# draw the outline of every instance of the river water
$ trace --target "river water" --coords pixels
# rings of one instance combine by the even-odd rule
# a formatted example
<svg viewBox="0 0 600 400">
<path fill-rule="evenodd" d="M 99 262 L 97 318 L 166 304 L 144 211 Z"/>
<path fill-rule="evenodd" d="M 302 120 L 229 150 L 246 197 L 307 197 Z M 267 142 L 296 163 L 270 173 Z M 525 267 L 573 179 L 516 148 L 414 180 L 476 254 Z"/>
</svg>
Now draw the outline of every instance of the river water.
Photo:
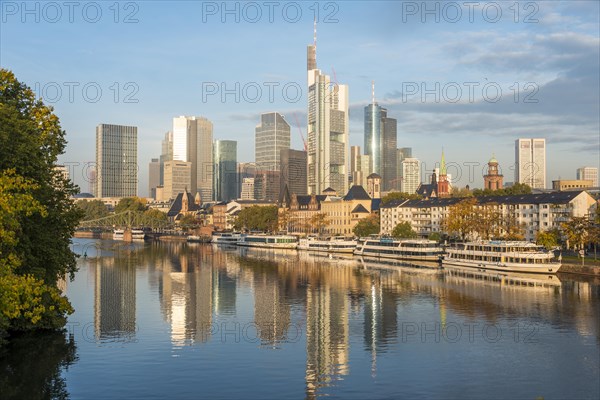
<svg viewBox="0 0 600 400">
<path fill-rule="evenodd" d="M 222 248 L 212 245 L 177 243 L 128 244 L 106 240 L 74 239 L 73 249 L 83 255 L 74 281 L 66 283 L 66 292 L 76 311 L 69 319 L 66 334 L 42 334 L 15 339 L 0 359 L 0 398 L 53 398 L 234 399 L 343 398 L 535 399 L 600 398 L 600 282 L 563 275 L 551 277 L 522 275 L 499 278 L 497 274 L 391 265 L 351 258 L 330 258 L 301 252 Z"/>
</svg>

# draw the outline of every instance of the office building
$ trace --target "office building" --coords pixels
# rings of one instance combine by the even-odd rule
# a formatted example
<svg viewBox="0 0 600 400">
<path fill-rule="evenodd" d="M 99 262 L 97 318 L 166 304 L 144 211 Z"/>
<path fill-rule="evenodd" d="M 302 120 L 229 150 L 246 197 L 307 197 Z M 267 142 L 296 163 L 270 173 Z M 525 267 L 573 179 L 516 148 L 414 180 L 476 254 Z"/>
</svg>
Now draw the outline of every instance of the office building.
<svg viewBox="0 0 600 400">
<path fill-rule="evenodd" d="M 397 159 L 397 182 L 396 189 L 400 191 L 401 191 L 401 185 L 403 177 L 402 174 L 402 161 L 406 158 L 411 158 L 412 156 L 412 148 L 406 147 L 402 148 L 398 148 L 396 151 Z"/>
<path fill-rule="evenodd" d="M 397 123 L 396 119 L 388 118 L 386 109 L 382 107 L 375 101 L 374 90 L 373 85 L 372 94 L 372 103 L 368 105 L 364 108 L 364 138 L 365 154 L 370 156 L 371 168 L 371 172 L 380 175 L 382 178 L 384 192 L 397 188 Z"/>
<path fill-rule="evenodd" d="M 420 161 L 415 158 L 405 158 L 402 162 L 402 174 L 401 191 L 407 193 L 411 194 L 415 194 L 421 183 Z"/>
<path fill-rule="evenodd" d="M 279 171 L 258 170 L 254 179 L 254 198 L 257 200 L 276 203 L 279 198 L 281 177 Z"/>
<path fill-rule="evenodd" d="M 353 185 L 359 185 L 365 187 L 367 183 L 366 180 L 368 176 L 372 173 L 371 168 L 371 161 L 369 155 L 361 154 L 361 150 L 360 146 L 351 146 L 350 153 L 350 166 L 351 180 Z"/>
<path fill-rule="evenodd" d="M 526 184 L 535 189 L 545 189 L 546 185 L 546 148 L 545 139 L 538 138 L 532 139 L 517 139 L 515 142 L 515 182 Z"/>
<path fill-rule="evenodd" d="M 255 127 L 255 159 L 256 165 L 259 170 L 274 171 L 279 171 L 280 167 L 280 157 L 281 151 L 290 148 L 290 125 L 287 123 L 282 115 L 276 112 L 272 112 L 261 114 L 261 123 Z"/>
<path fill-rule="evenodd" d="M 160 163 L 160 178 L 159 185 L 164 185 L 164 162 L 173 160 L 173 134 L 170 130 L 169 132 L 165 133 L 165 136 L 161 144 L 162 150 L 161 148 Z"/>
<path fill-rule="evenodd" d="M 187 116 L 181 116 L 173 119 L 173 160 L 182 161 L 187 161 L 192 163 L 191 167 L 190 184 L 188 190 L 195 196 L 196 193 L 200 193 L 202 199 L 209 199 L 213 198 L 213 161 L 212 157 L 213 131 L 213 127 L 212 122 L 203 117 Z"/>
<path fill-rule="evenodd" d="M 254 178 L 243 178 L 242 181 L 242 187 L 240 197 L 241 200 L 254 200 Z"/>
<path fill-rule="evenodd" d="M 298 195 L 307 195 L 307 153 L 308 152 L 290 149 L 282 149 L 280 156 L 280 194 L 286 187 L 290 194 L 294 193 Z"/>
<path fill-rule="evenodd" d="M 577 169 L 577 180 L 588 180 L 592 182 L 592 187 L 598 187 L 598 168 L 594 167 L 582 167 Z"/>
<path fill-rule="evenodd" d="M 106 124 L 99 124 L 96 129 L 96 162 L 97 184 L 96 195 L 98 198 L 109 197 L 128 197 L 137 196 L 138 171 L 137 154 L 137 127 L 133 126 L 129 126 Z"/>
<path fill-rule="evenodd" d="M 347 171 L 349 138 L 348 131 L 348 86 L 339 84 L 317 68 L 316 57 L 316 34 L 314 45 L 309 45 L 307 50 L 308 88 L 308 111 L 307 115 L 308 149 L 307 159 L 308 167 L 308 194 L 319 194 L 329 186 L 340 193 L 346 193 L 348 185 L 348 175 Z"/>
<path fill-rule="evenodd" d="M 237 159 L 237 142 L 230 140 L 215 140 L 213 145 L 214 175 L 214 186 L 213 190 L 214 194 L 213 200 L 217 201 L 228 201 L 236 199 L 238 196 Z"/>
<path fill-rule="evenodd" d="M 162 190 L 162 197 L 156 200 L 165 201 L 174 200 L 178 194 L 182 193 L 186 190 L 189 190 L 189 186 L 192 164 L 188 162 L 174 160 L 165 162 L 164 167 L 164 184 Z"/>
<path fill-rule="evenodd" d="M 156 187 L 160 185 L 160 172 L 161 166 L 160 162 L 158 158 L 153 158 L 149 164 L 149 197 L 156 199 Z"/>
</svg>

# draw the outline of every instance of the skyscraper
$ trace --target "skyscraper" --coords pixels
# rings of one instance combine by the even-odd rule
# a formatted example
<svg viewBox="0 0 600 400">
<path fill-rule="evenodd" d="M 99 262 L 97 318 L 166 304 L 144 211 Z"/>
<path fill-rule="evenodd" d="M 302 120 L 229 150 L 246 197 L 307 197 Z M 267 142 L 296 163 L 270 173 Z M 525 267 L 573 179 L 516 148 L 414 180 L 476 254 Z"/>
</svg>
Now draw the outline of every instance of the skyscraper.
<svg viewBox="0 0 600 400">
<path fill-rule="evenodd" d="M 97 185 L 96 196 L 100 198 L 105 197 L 129 197 L 137 195 L 137 175 L 138 171 L 137 156 L 137 127 L 106 124 L 99 124 L 96 129 L 96 151 Z"/>
<path fill-rule="evenodd" d="M 158 158 L 153 158 L 149 164 L 149 196 L 154 199 L 156 198 L 156 187 L 160 185 L 160 169 L 161 165 Z"/>
<path fill-rule="evenodd" d="M 213 127 L 212 122 L 203 117 L 187 116 L 181 116 L 173 119 L 173 160 L 192 162 L 189 191 L 195 195 L 199 191 L 201 198 L 207 200 L 212 198 L 213 182 L 213 162 L 212 155 Z"/>
<path fill-rule="evenodd" d="M 352 181 L 353 185 L 358 185 L 366 187 L 366 180 L 368 176 L 372 173 L 371 168 L 371 163 L 369 155 L 361 154 L 361 150 L 360 146 L 351 146 L 350 153 L 350 165 Z"/>
<path fill-rule="evenodd" d="M 165 136 L 162 142 L 162 149 L 160 157 L 160 178 L 159 185 L 164 185 L 164 162 L 173 160 L 173 134 L 170 130 L 169 132 L 165 133 Z"/>
<path fill-rule="evenodd" d="M 164 181 L 162 198 L 160 200 L 165 201 L 175 199 L 179 193 L 183 193 L 188 187 L 190 181 L 191 169 L 191 162 L 173 160 L 165 162 L 164 167 Z M 211 199 L 203 199 L 205 202 Z"/>
<path fill-rule="evenodd" d="M 397 123 L 396 119 L 387 117 L 387 110 L 375 102 L 374 89 L 373 85 L 372 94 L 372 103 L 368 105 L 364 109 L 364 136 L 365 154 L 370 155 L 371 167 L 371 172 L 381 175 L 383 182 L 383 190 L 388 191 L 394 189 L 397 185 Z"/>
<path fill-rule="evenodd" d="M 418 159 L 414 158 L 405 158 L 402 162 L 402 178 L 401 191 L 406 193 L 413 194 L 416 192 L 421 182 L 421 178 L 420 163 Z"/>
<path fill-rule="evenodd" d="M 546 187 L 546 162 L 545 139 L 538 138 L 532 139 L 517 139 L 515 142 L 515 182 L 526 184 L 532 188 L 543 189 Z"/>
<path fill-rule="evenodd" d="M 592 186 L 594 187 L 598 187 L 598 168 L 594 167 L 582 167 L 577 169 L 577 179 L 580 180 L 588 180 L 592 181 Z"/>
<path fill-rule="evenodd" d="M 412 156 L 412 148 L 406 147 L 402 148 L 398 148 L 396 152 L 397 156 L 397 183 L 396 188 L 397 190 L 401 190 L 401 185 L 403 177 L 402 172 L 402 161 L 406 158 L 411 158 Z"/>
<path fill-rule="evenodd" d="M 219 201 L 228 201 L 238 198 L 237 161 L 237 142 L 229 140 L 215 140 L 213 145 L 214 175 L 214 200 Z"/>
<path fill-rule="evenodd" d="M 271 112 L 261 114 L 261 123 L 255 127 L 255 162 L 259 170 L 274 171 L 279 171 L 280 165 L 280 155 L 281 150 L 290 149 L 290 125 L 287 123 L 282 115 L 276 112 Z"/>
<path fill-rule="evenodd" d="M 305 195 L 307 194 L 307 153 L 308 152 L 290 149 L 282 149 L 280 156 L 280 170 L 281 176 L 280 193 L 287 186 L 288 190 L 290 194 Z"/>
<path fill-rule="evenodd" d="M 316 32 L 314 45 L 309 45 L 307 49 L 308 89 L 308 111 L 307 116 L 308 148 L 308 193 L 319 195 L 324 189 L 331 187 L 339 193 L 346 193 L 348 185 L 347 172 L 348 150 L 348 85 L 338 85 L 336 81 L 332 82 L 330 77 L 317 68 L 316 61 Z"/>
</svg>

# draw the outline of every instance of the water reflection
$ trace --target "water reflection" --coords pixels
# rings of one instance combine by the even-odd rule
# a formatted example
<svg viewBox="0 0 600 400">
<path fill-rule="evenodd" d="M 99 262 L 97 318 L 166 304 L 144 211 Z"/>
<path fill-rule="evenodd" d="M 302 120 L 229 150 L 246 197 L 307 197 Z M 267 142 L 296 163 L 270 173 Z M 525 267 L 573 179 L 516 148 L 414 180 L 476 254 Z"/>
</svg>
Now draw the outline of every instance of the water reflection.
<svg viewBox="0 0 600 400">
<path fill-rule="evenodd" d="M 290 381 L 302 379 L 306 399 L 339 393 L 340 388 L 356 385 L 349 376 L 363 374 L 374 381 L 387 372 L 379 365 L 390 353 L 399 366 L 403 362 L 397 354 L 401 345 L 423 342 L 422 327 L 440 329 L 442 336 L 446 327 L 468 323 L 507 325 L 511 323 L 535 324 L 559 332 L 575 332 L 585 338 L 594 338 L 596 352 L 600 343 L 599 314 L 600 284 L 588 281 L 577 281 L 550 276 L 488 273 L 469 270 L 445 270 L 382 264 L 353 258 L 330 258 L 301 252 L 248 249 L 221 249 L 211 245 L 189 245 L 185 243 L 159 243 L 125 251 L 117 257 L 100 257 L 89 263 L 95 270 L 94 316 L 97 338 L 136 334 L 136 275 L 143 269 L 153 296 L 158 296 L 160 313 L 169 326 L 170 347 L 183 351 L 188 346 L 206 346 L 223 340 L 222 324 L 251 324 L 257 334 L 245 342 L 251 346 L 258 342 L 260 351 L 275 351 L 301 345 L 304 376 L 289 376 Z M 588 376 L 598 370 L 598 362 L 593 361 L 583 375 Z M 514 342 L 506 341 L 501 350 L 514 353 Z M 350 356 L 369 360 L 368 371 Z M 550 364 L 559 367 L 562 359 L 555 355 Z M 407 338 L 407 326 L 418 330 Z M 395 392 L 382 392 L 383 397 L 394 397 Z M 463 355 L 458 353 L 455 362 L 461 362 Z M 532 353 L 545 351 L 532 346 Z M 385 381 L 386 385 L 394 386 L 396 381 Z M 552 338 L 561 344 L 560 334 Z M 281 368 L 286 368 L 284 359 Z"/>
<path fill-rule="evenodd" d="M 66 381 L 61 374 L 62 370 L 67 368 L 77 360 L 75 343 L 72 337 L 67 337 L 61 332 L 46 332 L 38 334 L 32 334 L 11 338 L 10 343 L 4 348 L 0 349 L 0 396 L 3 400 L 18 399 L 69 399 Z"/>
</svg>

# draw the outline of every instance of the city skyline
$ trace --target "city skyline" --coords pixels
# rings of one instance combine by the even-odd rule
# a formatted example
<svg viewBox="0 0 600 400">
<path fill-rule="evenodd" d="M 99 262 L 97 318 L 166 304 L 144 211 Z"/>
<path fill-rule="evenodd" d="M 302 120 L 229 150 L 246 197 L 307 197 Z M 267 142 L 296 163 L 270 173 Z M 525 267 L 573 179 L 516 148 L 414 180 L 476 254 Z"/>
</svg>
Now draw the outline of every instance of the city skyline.
<svg viewBox="0 0 600 400">
<path fill-rule="evenodd" d="M 598 166 L 598 38 L 596 33 L 598 2 L 541 2 L 535 15 L 536 23 L 524 23 L 524 11 L 516 23 L 510 10 L 504 9 L 503 19 L 492 24 L 476 13 L 473 23 L 468 20 L 466 11 L 456 24 L 446 20 L 421 22 L 421 16 L 402 15 L 402 4 L 352 2 L 340 5 L 336 23 L 326 23 L 319 17 L 319 61 L 324 73 L 350 85 L 349 126 L 349 145 L 363 145 L 363 109 L 370 101 L 370 80 L 378 82 L 378 101 L 398 122 L 398 147 L 412 147 L 428 172 L 438 163 L 440 146 L 431 146 L 431 142 L 442 143 L 450 157 L 447 164 L 457 186 L 483 187 L 483 174 L 491 152 L 495 153 L 505 176 L 513 176 L 513 141 L 520 137 L 544 137 L 547 142 L 547 188 L 556 177 L 575 178 L 575 170 L 583 166 Z M 67 133 L 68 147 L 60 162 L 71 166 L 75 181 L 85 192 L 84 167 L 94 160 L 93 129 L 100 121 L 137 126 L 140 137 L 139 181 L 140 195 L 145 195 L 148 179 L 147 164 L 157 155 L 164 132 L 171 129 L 169 121 L 176 115 L 206 115 L 215 125 L 214 138 L 239 141 L 239 161 L 252 161 L 253 130 L 260 114 L 273 109 L 285 116 L 292 127 L 292 149 L 303 149 L 298 128 L 306 135 L 305 47 L 311 36 L 313 17 L 307 8 L 297 24 L 278 19 L 272 23 L 222 23 L 218 16 L 209 19 L 195 31 L 181 27 L 154 34 L 160 54 L 130 50 L 133 46 L 117 46 L 111 51 L 101 49 L 104 41 L 114 41 L 123 34 L 151 32 L 151 26 L 170 21 L 174 14 L 201 15 L 200 5 L 190 4 L 166 11 L 149 3 L 141 3 L 136 24 L 115 24 L 109 17 L 95 25 L 76 20 L 72 25 L 85 34 L 74 38 L 67 22 L 64 30 L 48 32 L 48 23 L 3 22 L 3 36 L 20 37 L 20 41 L 2 41 L 2 65 L 10 68 L 55 108 Z M 41 70 L 21 60 L 21 49 L 37 43 L 38 37 L 71 43 L 75 54 L 88 68 L 74 68 L 60 61 Z M 228 40 L 228 53 L 197 64 L 195 55 L 177 66 L 177 74 L 156 74 L 172 55 L 191 43 L 218 46 L 202 33 L 208 29 Z M 236 101 L 230 95 L 223 104 L 220 93 L 202 100 L 202 82 L 232 87 L 233 83 L 257 83 L 264 93 L 259 102 Z M 477 88 L 496 82 L 504 92 L 501 100 L 495 103 L 482 101 L 479 89 L 474 102 L 468 102 L 466 82 L 477 82 Z M 103 97 L 95 103 L 84 100 L 81 89 L 89 82 L 101 86 Z M 294 83 L 303 90 L 297 102 L 282 100 L 281 89 L 285 83 Z M 269 44 L 262 63 L 253 62 L 249 52 L 258 40 Z M 441 100 L 437 103 L 434 94 L 421 101 L 420 84 L 427 90 L 439 84 Z M 463 98 L 456 102 L 448 101 L 454 82 L 461 86 Z M 269 102 L 265 82 L 278 82 L 275 101 Z M 109 61 L 119 58 L 121 68 L 95 63 L 99 56 Z M 526 83 L 534 83 L 536 95 L 529 91 L 531 103 L 524 103 Z M 110 26 L 105 36 L 99 36 L 93 27 Z M 69 100 L 68 82 L 79 83 Z M 284 38 L 273 34 L 284 26 L 289 33 Z M 62 91 L 62 96 L 53 95 L 54 81 Z M 513 43 L 522 43 L 522 49 L 512 49 Z M 473 167 L 477 173 L 470 179 L 468 171 Z M 351 49 L 359 47 L 361 59 Z M 462 168 L 460 176 L 454 169 L 456 164 Z M 98 46 L 89 51 L 89 40 Z M 377 56 L 382 62 L 369 62 Z M 235 68 L 242 62 L 247 68 Z M 535 68 L 522 68 L 533 63 Z"/>
</svg>

